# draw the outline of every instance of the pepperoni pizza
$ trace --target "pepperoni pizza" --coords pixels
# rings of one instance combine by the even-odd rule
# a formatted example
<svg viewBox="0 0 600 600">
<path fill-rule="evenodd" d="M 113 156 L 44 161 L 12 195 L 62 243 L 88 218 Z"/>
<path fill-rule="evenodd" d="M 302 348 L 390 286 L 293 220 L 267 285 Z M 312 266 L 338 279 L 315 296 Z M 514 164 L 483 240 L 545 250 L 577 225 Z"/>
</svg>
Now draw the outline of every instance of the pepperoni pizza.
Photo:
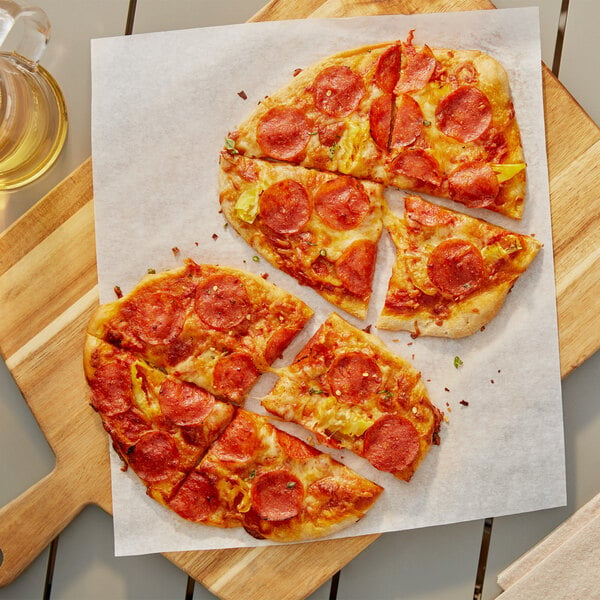
<svg viewBox="0 0 600 600">
<path fill-rule="evenodd" d="M 496 60 L 481 52 L 415 46 L 411 31 L 406 41 L 372 45 L 336 54 L 297 72 L 291 82 L 267 98 L 228 136 L 220 161 L 220 202 L 224 215 L 245 240 L 275 266 L 350 314 L 364 319 L 369 304 L 380 236 L 385 224 L 398 251 L 378 327 L 454 338 L 473 333 L 494 316 L 511 287 L 542 247 L 536 240 L 410 196 L 403 217 L 396 216 L 383 200 L 384 185 L 428 193 L 477 209 L 486 209 L 519 220 L 524 210 L 526 167 L 506 72 Z M 351 451 L 399 479 L 409 481 L 433 444 L 438 444 L 442 413 L 431 403 L 419 372 L 370 334 L 355 328 L 334 313 L 322 324 L 290 366 L 275 369 L 271 366 L 314 313 L 305 303 L 260 277 L 231 267 L 197 264 L 188 259 L 181 268 L 145 277 L 128 295 L 99 308 L 88 324 L 84 366 L 94 407 L 120 456 L 145 484 L 149 495 L 187 520 L 220 527 L 243 527 L 256 538 L 287 542 L 322 537 L 363 517 L 383 489 L 304 442 L 274 427 L 267 419 L 241 408 L 261 372 L 274 371 L 280 378 L 261 403 L 267 411 L 305 427 L 327 446 Z"/>
<path fill-rule="evenodd" d="M 242 526 L 255 538 L 286 542 L 318 538 L 332 533 L 360 519 L 379 497 L 383 488 L 359 475 L 340 463 L 297 438 L 273 426 L 262 416 L 238 408 L 235 417 L 197 466 L 187 477 L 169 501 L 169 507 L 188 520 L 221 527 Z"/>
<path fill-rule="evenodd" d="M 189 259 L 182 268 L 146 276 L 127 296 L 99 308 L 90 320 L 84 351 L 84 370 L 91 392 L 91 405 L 99 415 L 118 455 L 145 485 L 149 496 L 186 519 L 222 528 L 244 527 L 253 537 L 283 542 L 299 541 L 328 535 L 362 518 L 382 492 L 382 488 L 297 438 L 275 428 L 265 418 L 235 407 L 244 401 L 251 384 L 287 346 L 313 313 L 300 301 L 260 277 L 230 268 L 196 264 Z"/>
<path fill-rule="evenodd" d="M 405 197 L 405 211 L 402 217 L 395 215 L 387 208 L 384 220 L 397 252 L 384 306 L 377 325 L 380 329 L 407 330 L 417 334 L 456 338 L 469 335 L 478 330 L 495 316 L 515 282 L 527 268 L 541 248 L 541 243 L 533 237 L 512 232 L 474 217 L 435 205 L 417 196 Z"/>
<path fill-rule="evenodd" d="M 84 369 L 91 391 L 91 404 L 100 416 L 104 427 L 111 437 L 115 449 L 126 465 L 130 466 L 147 487 L 148 494 L 164 505 L 188 472 L 195 466 L 211 443 L 215 441 L 233 417 L 234 408 L 194 385 L 180 381 L 151 366 L 131 352 L 120 349 L 88 334 L 84 351 Z"/>
<path fill-rule="evenodd" d="M 218 397 L 239 404 L 257 379 L 281 353 L 314 313 L 306 304 L 257 275 L 224 266 L 201 265 L 188 259 L 183 267 L 157 274 L 149 274 L 127 295 L 98 309 L 88 325 L 88 333 L 125 350 L 133 352 L 154 366 L 205 389 Z"/>
<path fill-rule="evenodd" d="M 377 244 L 381 234 L 383 193 L 381 185 L 352 177 L 285 164 L 277 164 L 223 152 L 221 159 L 220 201 L 224 215 L 246 241 L 272 264 L 313 289 L 335 305 L 360 318 L 365 318 L 371 293 L 377 253 Z"/>
<path fill-rule="evenodd" d="M 228 136 L 227 151 L 339 173 L 451 199 L 470 207 L 483 208 L 516 218 L 522 217 L 526 188 L 526 166 L 506 72 L 494 58 L 480 51 L 441 49 L 413 45 L 413 31 L 406 41 L 361 47 L 326 58 L 299 72 L 289 84 L 262 100 L 254 112 Z"/>
<path fill-rule="evenodd" d="M 393 353 L 376 337 L 352 326 L 333 312 L 300 352 L 290 366 L 276 370 L 280 378 L 272 390 L 261 402 L 266 409 L 287 421 L 293 421 L 314 432 L 320 442 L 335 448 L 348 449 L 365 458 L 377 469 L 391 473 L 399 479 L 409 481 L 432 444 L 439 444 L 439 431 L 442 414 L 430 401 L 419 372 L 406 361 Z"/>
</svg>

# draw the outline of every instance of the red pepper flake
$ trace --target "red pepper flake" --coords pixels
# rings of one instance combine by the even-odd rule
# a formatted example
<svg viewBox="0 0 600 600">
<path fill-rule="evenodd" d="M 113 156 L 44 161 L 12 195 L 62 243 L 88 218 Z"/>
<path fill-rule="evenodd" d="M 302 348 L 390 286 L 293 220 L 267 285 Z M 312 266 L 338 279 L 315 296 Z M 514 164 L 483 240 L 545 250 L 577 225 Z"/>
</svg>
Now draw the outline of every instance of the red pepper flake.
<svg viewBox="0 0 600 600">
<path fill-rule="evenodd" d="M 296 68 L 293 73 L 294 78 L 302 72 L 302 69 L 300 68 Z"/>
<path fill-rule="evenodd" d="M 212 234 L 212 239 L 216 241 L 217 240 L 219 236 L 215 233 Z"/>
<path fill-rule="evenodd" d="M 370 324 L 364 328 L 363 331 L 367 333 L 371 333 L 371 331 L 372 325 Z"/>
<path fill-rule="evenodd" d="M 199 246 L 199 242 L 194 242 L 195 246 L 198 247 Z"/>
<path fill-rule="evenodd" d="M 268 273 L 261 273 L 260 275 L 264 280 L 268 279 L 269 275 Z"/>
<path fill-rule="evenodd" d="M 243 90 L 239 92 L 238 91 L 238 96 L 244 100 L 248 99 L 247 98 L 247 94 Z"/>
<path fill-rule="evenodd" d="M 447 387 L 446 387 L 443 389 L 447 392 L 450 392 L 450 389 Z"/>
<path fill-rule="evenodd" d="M 490 379 L 490 383 L 493 384 L 495 383 L 493 379 Z"/>
<path fill-rule="evenodd" d="M 180 249 L 177 247 L 175 246 L 171 249 L 174 256 L 178 256 L 180 252 Z"/>
<path fill-rule="evenodd" d="M 123 294 L 121 289 L 120 286 L 116 285 L 115 285 L 113 289 L 115 294 L 119 299 L 123 297 Z"/>
<path fill-rule="evenodd" d="M 463 399 L 459 401 L 459 403 L 464 406 L 468 406 L 469 404 L 469 402 Z"/>
<path fill-rule="evenodd" d="M 415 343 L 411 341 L 412 342 L 409 342 L 408 341 L 407 346 L 411 346 Z"/>
</svg>

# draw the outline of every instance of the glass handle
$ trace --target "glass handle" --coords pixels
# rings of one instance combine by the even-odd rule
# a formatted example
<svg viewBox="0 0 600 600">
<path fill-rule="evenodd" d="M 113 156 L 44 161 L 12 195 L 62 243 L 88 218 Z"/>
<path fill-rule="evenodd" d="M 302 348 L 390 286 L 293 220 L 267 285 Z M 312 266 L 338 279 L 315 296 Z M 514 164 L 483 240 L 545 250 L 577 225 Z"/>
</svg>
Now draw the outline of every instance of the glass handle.
<svg viewBox="0 0 600 600">
<path fill-rule="evenodd" d="M 46 13 L 39 7 L 23 6 L 12 0 L 0 0 L 0 49 L 4 52 L 13 52 L 28 60 L 33 65 L 37 64 L 43 54 L 50 37 L 50 24 Z M 19 24 L 14 33 L 9 35 L 15 24 Z"/>
</svg>

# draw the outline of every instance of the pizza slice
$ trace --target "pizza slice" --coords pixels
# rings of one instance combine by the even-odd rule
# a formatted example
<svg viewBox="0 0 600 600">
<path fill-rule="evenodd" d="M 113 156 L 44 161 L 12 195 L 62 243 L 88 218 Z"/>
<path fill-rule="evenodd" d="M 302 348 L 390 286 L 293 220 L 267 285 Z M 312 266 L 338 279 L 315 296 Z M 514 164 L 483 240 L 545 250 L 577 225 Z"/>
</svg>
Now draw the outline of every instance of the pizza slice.
<svg viewBox="0 0 600 600">
<path fill-rule="evenodd" d="M 200 265 L 188 259 L 182 267 L 156 274 L 148 274 L 126 295 L 114 302 L 102 305 L 92 317 L 88 325 L 88 333 L 118 347 L 132 352 L 152 365 L 204 389 L 221 398 L 240 404 L 256 380 L 283 351 L 312 315 L 314 311 L 298 299 L 255 274 L 224 266 Z"/>
<path fill-rule="evenodd" d="M 226 151 L 299 164 L 303 166 L 346 174 L 410 190 L 448 198 L 473 208 L 484 208 L 518 219 L 522 216 L 526 192 L 526 165 L 507 74 L 502 65 L 490 55 L 477 50 L 462 50 L 413 45 L 413 30 L 405 41 L 361 47 L 325 58 L 302 71 L 289 83 L 262 101 L 258 107 L 227 139 Z"/>
<path fill-rule="evenodd" d="M 279 378 L 272 391 L 260 401 L 266 409 L 287 421 L 295 422 L 315 433 L 318 441 L 335 448 L 347 449 L 366 459 L 377 469 L 391 473 L 399 479 L 409 481 L 432 444 L 439 444 L 439 431 L 442 414 L 430 401 L 419 372 L 406 361 L 393 353 L 375 336 L 354 327 L 333 312 L 297 356 L 290 366 L 276 370 Z"/>
<path fill-rule="evenodd" d="M 296 73 L 291 81 L 261 101 L 258 107 L 228 137 L 226 146 L 228 150 L 238 152 L 247 156 L 273 159 L 379 181 L 384 173 L 385 151 L 375 140 L 387 139 L 389 131 L 390 92 L 394 85 L 389 83 L 389 70 L 394 68 L 394 61 L 398 62 L 399 56 L 391 55 L 387 51 L 394 44 L 384 43 L 349 50 L 323 59 Z"/>
<path fill-rule="evenodd" d="M 456 338 L 471 335 L 494 318 L 515 282 L 529 266 L 543 245 L 533 237 L 513 232 L 479 219 L 431 203 L 417 196 L 410 196 L 405 199 L 405 214 L 399 217 L 386 208 L 384 220 L 397 252 L 384 306 L 377 324 L 380 329 L 411 331 L 415 335 L 425 335 Z"/>
<path fill-rule="evenodd" d="M 220 184 L 220 202 L 224 215 L 238 233 L 256 250 L 273 265 L 296 279 L 299 283 L 309 286 L 334 305 L 360 318 L 365 318 L 371 293 L 377 253 L 377 244 L 382 231 L 382 211 L 383 193 L 381 185 L 351 177 L 294 166 L 223 153 L 221 159 Z"/>
<path fill-rule="evenodd" d="M 526 191 L 526 169 L 520 133 L 511 96 L 507 73 L 501 64 L 491 56 L 481 51 L 434 48 L 413 45 L 413 31 L 402 44 L 400 66 L 393 94 L 394 98 L 389 141 L 390 158 L 386 165 L 385 182 L 403 189 L 447 197 L 468 207 L 488 209 L 517 219 L 522 216 Z"/>
<path fill-rule="evenodd" d="M 375 502 L 384 489 L 294 436 L 274 427 L 266 418 L 237 408 L 236 416 L 218 440 L 172 496 L 168 505 L 183 518 L 208 525 L 223 527 L 242 525 L 254 538 L 285 542 L 295 542 L 329 535 L 361 519 Z"/>
<path fill-rule="evenodd" d="M 164 504 L 189 471 L 193 469 L 212 443 L 216 440 L 233 417 L 234 408 L 192 384 L 182 382 L 148 365 L 130 352 L 115 347 L 97 338 L 87 335 L 84 351 L 84 371 L 91 390 L 91 404 L 100 416 L 104 427 L 111 437 L 114 448 L 125 464 L 131 468 L 146 486 L 148 495 Z"/>
</svg>

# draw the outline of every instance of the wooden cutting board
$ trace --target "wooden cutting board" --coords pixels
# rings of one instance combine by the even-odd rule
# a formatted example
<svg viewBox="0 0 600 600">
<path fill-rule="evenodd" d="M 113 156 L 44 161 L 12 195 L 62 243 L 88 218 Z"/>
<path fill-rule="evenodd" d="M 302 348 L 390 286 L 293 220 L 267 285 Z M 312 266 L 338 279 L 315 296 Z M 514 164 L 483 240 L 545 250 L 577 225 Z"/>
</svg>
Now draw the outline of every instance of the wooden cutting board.
<svg viewBox="0 0 600 600">
<path fill-rule="evenodd" d="M 98 302 L 94 230 L 91 160 L 87 160 L 0 237 L 0 351 L 56 456 L 56 467 L 49 475 L 0 510 L 0 549 L 4 558 L 0 566 L 0 586 L 10 583 L 87 504 L 97 504 L 109 513 L 111 508 L 107 437 L 87 403 L 88 394 L 80 365 L 84 326 Z M 597 191 L 600 187 L 600 131 L 547 69 L 543 67 L 544 97 L 553 225 L 562 376 L 567 375 L 600 347 L 600 202 Z M 169 559 L 221 598 L 250 600 L 257 598 L 295 599 L 307 596 L 379 536 L 368 536 L 287 546 L 165 554 Z M 311 17 L 326 17 L 484 9 L 494 8 L 488 0 L 431 0 L 426 3 L 416 0 L 273 0 L 251 20 L 257 21 Z"/>
</svg>

